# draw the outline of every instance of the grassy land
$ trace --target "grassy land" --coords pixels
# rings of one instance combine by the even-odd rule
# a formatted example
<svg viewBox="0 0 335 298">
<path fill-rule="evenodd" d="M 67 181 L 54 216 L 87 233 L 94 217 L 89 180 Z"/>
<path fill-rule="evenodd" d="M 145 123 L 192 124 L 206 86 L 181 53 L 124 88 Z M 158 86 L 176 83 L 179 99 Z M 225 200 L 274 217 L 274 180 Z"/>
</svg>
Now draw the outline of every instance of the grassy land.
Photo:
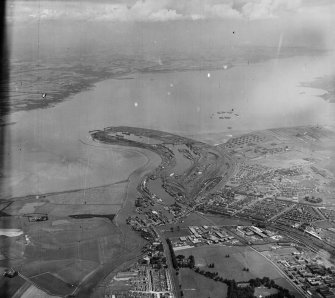
<svg viewBox="0 0 335 298">
<path fill-rule="evenodd" d="M 72 205 L 68 204 L 69 205 L 64 205 L 52 204 L 48 203 L 36 209 L 36 212 L 42 213 L 46 213 L 50 216 L 67 216 L 77 214 L 82 214 L 86 213 L 95 214 L 114 214 L 118 212 L 121 207 L 122 206 L 118 204 L 114 205 L 101 205 L 89 204 L 75 205 L 77 204 Z"/>
<path fill-rule="evenodd" d="M 84 276 L 88 274 L 97 268 L 98 263 L 90 261 L 80 260 L 74 260 L 70 259 L 68 260 L 60 260 L 46 261 L 38 260 L 29 263 L 22 268 L 22 273 L 29 277 L 33 277 L 39 274 L 48 272 L 53 274 L 59 277 L 67 283 L 76 284 L 84 278 Z"/>
<path fill-rule="evenodd" d="M 185 298 L 202 298 L 206 297 L 225 298 L 227 293 L 227 287 L 224 283 L 216 282 L 201 275 L 187 268 L 180 270 L 180 282 Z"/>
<path fill-rule="evenodd" d="M 247 281 L 253 278 L 266 276 L 274 280 L 277 284 L 282 286 L 287 289 L 298 297 L 300 296 L 288 281 L 284 278 L 282 276 L 271 263 L 262 256 L 250 248 L 248 247 L 203 246 L 184 250 L 181 253 L 186 256 L 193 255 L 195 258 L 195 265 L 201 269 L 199 270 L 218 272 L 223 278 L 234 279 L 237 281 Z M 215 268 L 208 268 L 208 264 L 215 263 Z M 244 271 L 243 268 L 248 268 L 250 271 Z M 225 256 L 229 254 L 229 258 Z"/>
<path fill-rule="evenodd" d="M 47 196 L 46 200 L 51 203 L 62 204 L 84 204 L 84 202 L 95 204 L 122 204 L 122 201 L 125 194 L 125 189 L 128 182 L 119 182 L 108 186 L 92 188 L 84 190 L 80 190 L 69 193 L 63 193 L 55 194 Z"/>
<path fill-rule="evenodd" d="M 116 241 L 118 238 L 118 231 L 114 224 L 107 218 L 98 218 L 76 219 L 69 218 L 71 222 L 58 226 L 52 226 L 52 221 L 41 222 L 34 225 L 30 225 L 27 229 L 32 243 L 48 246 L 48 248 L 56 248 L 71 244 L 76 246 L 81 245 L 81 242 L 97 240 L 102 237 L 112 236 L 111 233 L 113 232 Z"/>
<path fill-rule="evenodd" d="M 265 297 L 269 295 L 274 294 L 278 292 L 277 290 L 273 288 L 269 289 L 266 287 L 263 286 L 255 288 L 254 296 L 259 297 Z"/>
<path fill-rule="evenodd" d="M 132 181 L 131 186 L 124 181 L 107 186 L 82 190 L 42 195 L 38 199 L 33 195 L 25 198 L 17 198 L 6 210 L 9 214 L 18 215 L 28 212 L 47 213 L 49 217 L 49 221 L 37 222 L 31 222 L 24 216 L 12 216 L 1 221 L 4 227 L 23 229 L 24 235 L 15 238 L 7 238 L 0 245 L 1 253 L 11 258 L 10 265 L 19 270 L 23 275 L 33 279 L 37 284 L 41 283 L 41 288 L 46 289 L 50 293 L 61 296 L 73 291 L 79 285 L 79 297 L 89 297 L 90 293 L 97 283 L 116 267 L 139 254 L 141 248 L 146 242 L 126 224 L 125 219 L 134 209 L 134 199 L 138 194 L 136 188 L 143 171 L 150 171 L 157 166 L 161 159 L 153 158 L 147 165 L 128 177 Z M 118 213 L 117 219 L 111 217 Z M 124 210 L 119 210 L 124 203 Z M 53 282 L 49 279 L 62 280 Z M 17 287 L 10 285 L 10 289 Z M 126 196 L 129 200 L 123 201 Z M 66 285 L 75 285 L 70 288 Z M 69 215 L 81 215 L 72 217 Z"/>
<path fill-rule="evenodd" d="M 24 298 L 60 298 L 60 296 L 52 296 L 35 287 L 36 286 L 32 285 L 19 297 Z"/>
<path fill-rule="evenodd" d="M 74 285 L 69 284 L 58 278 L 49 273 L 45 273 L 43 274 L 38 276 L 31 279 L 31 280 L 41 288 L 52 292 L 53 294 L 62 296 L 71 294 L 75 288 Z"/>
<path fill-rule="evenodd" d="M 249 248 L 243 247 L 226 247 L 204 246 L 181 251 L 185 255 L 194 255 L 195 259 L 195 265 L 206 271 L 218 272 L 223 278 L 234 279 L 237 281 L 246 281 L 255 277 L 259 277 L 268 276 L 272 278 L 276 278 L 280 275 L 269 266 L 264 258 Z M 213 263 L 215 264 L 215 268 L 208 268 L 208 264 Z M 249 268 L 249 272 L 243 270 L 244 267 Z M 229 254 L 228 258 L 224 257 Z"/>
</svg>

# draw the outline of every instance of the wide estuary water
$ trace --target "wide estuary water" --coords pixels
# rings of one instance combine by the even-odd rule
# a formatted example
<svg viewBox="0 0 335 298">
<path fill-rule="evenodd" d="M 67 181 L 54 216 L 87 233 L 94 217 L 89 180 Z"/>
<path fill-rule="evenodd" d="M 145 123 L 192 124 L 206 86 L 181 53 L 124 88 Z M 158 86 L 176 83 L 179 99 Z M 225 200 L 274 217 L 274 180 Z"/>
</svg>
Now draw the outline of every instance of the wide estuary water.
<svg viewBox="0 0 335 298">
<path fill-rule="evenodd" d="M 317 96 L 326 92 L 322 90 L 300 87 L 300 82 L 306 82 L 333 73 L 334 57 L 296 57 L 270 61 L 254 64 L 238 65 L 226 70 L 133 74 L 124 79 L 111 79 L 98 83 L 93 89 L 79 93 L 52 108 L 13 113 L 10 120 L 16 123 L 7 127 L 8 138 L 7 143 L 9 156 L 5 170 L 5 187 L 1 196 L 4 197 L 60 191 L 103 185 L 126 179 L 132 171 L 147 162 L 146 156 L 135 150 L 122 147 L 111 147 L 94 144 L 89 137 L 89 131 L 110 126 L 126 125 L 164 130 L 185 135 L 190 134 L 221 132 L 226 135 L 234 134 L 238 131 L 247 131 L 278 127 L 301 125 L 334 125 L 335 104 L 330 104 Z M 231 119 L 219 119 L 220 115 Z M 223 111 L 231 114 L 217 114 Z"/>
</svg>

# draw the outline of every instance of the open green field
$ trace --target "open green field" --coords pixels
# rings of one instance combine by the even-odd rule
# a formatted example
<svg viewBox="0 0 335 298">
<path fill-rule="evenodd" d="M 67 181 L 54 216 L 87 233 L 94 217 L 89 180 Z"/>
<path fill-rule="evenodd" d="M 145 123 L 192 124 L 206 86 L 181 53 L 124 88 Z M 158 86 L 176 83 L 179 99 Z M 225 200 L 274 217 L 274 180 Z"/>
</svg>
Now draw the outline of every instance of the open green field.
<svg viewBox="0 0 335 298">
<path fill-rule="evenodd" d="M 62 205 L 56 204 L 47 203 L 42 206 L 36 209 L 36 212 L 41 213 L 45 213 L 51 216 L 67 216 L 71 215 L 88 213 L 93 214 L 111 214 L 116 213 L 121 209 L 121 204 L 111 204 L 107 205 L 91 204 L 72 204 L 74 205 L 69 204 L 65 205 L 61 204 Z"/>
<path fill-rule="evenodd" d="M 97 214 L 115 213 L 120 209 L 126 193 L 127 179 L 110 185 L 66 192 L 62 192 L 36 196 L 30 196 L 24 199 L 17 199 L 6 205 L 2 211 L 12 215 L 22 215 L 32 213 L 47 213 L 48 215 L 59 216 L 64 216 L 74 214 L 86 213 L 91 212 Z"/>
<path fill-rule="evenodd" d="M 84 204 L 85 202 L 88 204 L 107 204 L 105 205 L 114 204 L 122 204 L 122 201 L 125 194 L 125 189 L 128 181 L 121 181 L 111 185 L 81 190 L 76 191 L 68 193 L 63 193 L 55 194 L 47 196 L 46 200 L 51 203 L 62 204 Z"/>
<path fill-rule="evenodd" d="M 45 273 L 43 274 L 35 277 L 31 279 L 36 285 L 41 288 L 46 290 L 47 292 L 51 291 L 51 293 L 62 296 L 68 295 L 72 293 L 74 291 L 75 287 L 74 285 L 67 283 L 49 273 Z"/>
<path fill-rule="evenodd" d="M 301 297 L 293 287 L 270 262 L 257 252 L 248 247 L 240 247 L 236 246 L 232 247 L 224 246 L 203 246 L 184 250 L 179 253 L 187 257 L 192 254 L 195 258 L 195 265 L 201 269 L 199 270 L 218 272 L 223 278 L 234 279 L 237 281 L 247 281 L 253 278 L 266 276 L 274 280 L 278 284 L 288 289 L 288 290 L 296 295 L 296 297 Z M 208 268 L 208 264 L 213 263 L 215 264 L 215 268 Z M 244 271 L 243 268 L 248 268 L 250 271 Z M 229 254 L 229 258 L 225 256 Z"/>
<path fill-rule="evenodd" d="M 32 224 L 28 224 L 24 230 L 29 236 L 31 242 L 35 244 L 52 246 L 57 248 L 72 244 L 78 246 L 81 242 L 97 240 L 101 237 L 107 237 L 114 236 L 116 241 L 118 238 L 118 231 L 116 226 L 107 218 L 98 218 L 79 219 L 75 219 L 69 218 L 69 223 L 53 226 L 51 220 Z"/>
<path fill-rule="evenodd" d="M 223 283 L 214 281 L 199 274 L 194 272 L 195 271 L 185 268 L 180 270 L 180 282 L 182 289 L 185 298 L 202 298 L 206 297 L 225 298 L 227 294 L 227 286 Z"/>
<path fill-rule="evenodd" d="M 24 234 L 28 236 L 27 240 L 23 234 L 20 239 L 6 238 L 5 248 L 10 246 L 10 256 L 15 258 L 17 265 L 13 264 L 14 268 L 18 268 L 23 275 L 33 279 L 40 287 L 55 295 L 67 295 L 69 290 L 73 291 L 87 276 L 92 276 L 105 265 L 120 260 L 126 259 L 139 244 L 133 237 L 132 230 L 127 237 L 132 239 L 129 244 L 125 244 L 125 236 L 115 224 L 109 219 L 104 217 L 84 218 L 58 217 L 49 217 L 49 221 L 37 222 L 30 222 L 24 219 L 21 221 L 23 226 Z M 58 291 L 49 280 L 49 276 L 46 274 L 50 274 L 54 277 L 63 280 L 65 284 L 73 284 L 74 286 L 69 289 L 65 287 L 66 293 Z M 47 276 L 47 282 L 42 279 L 41 286 L 39 281 L 41 278 Z M 136 234 L 136 239 L 141 237 Z"/>
<path fill-rule="evenodd" d="M 23 292 L 21 296 L 19 296 L 17 297 L 24 298 L 62 298 L 59 296 L 50 295 L 44 292 L 33 285 L 31 285 L 28 289 Z"/>
<path fill-rule="evenodd" d="M 117 266 L 137 255 L 145 242 L 138 233 L 129 229 L 124 220 L 134 208 L 132 199 L 138 194 L 136 189 L 143 170 L 149 170 L 161 160 L 154 159 L 151 163 L 129 177 L 132 182 L 130 190 L 128 180 L 106 186 L 96 188 L 35 196 L 14 199 L 11 205 L 6 204 L 6 211 L 13 216 L 3 218 L 1 222 L 5 228 L 21 229 L 24 233 L 17 237 L 6 237 L 0 244 L 0 251 L 4 258 L 10 258 L 9 265 L 18 270 L 25 276 L 32 279 L 43 289 L 55 295 L 64 296 L 75 290 L 80 291 L 79 297 L 86 297 L 96 284 Z M 39 213 L 48 214 L 48 220 L 37 222 L 29 221 L 25 213 Z M 11 285 L 10 289 L 17 289 L 16 285 Z M 124 203 L 124 211 L 119 211 Z M 58 280 L 53 283 L 50 278 Z M 113 217 L 118 213 L 118 219 Z M 73 285 L 70 289 L 67 285 Z"/>
<path fill-rule="evenodd" d="M 259 297 L 264 297 L 269 296 L 269 295 L 278 293 L 278 291 L 277 290 L 273 288 L 269 289 L 266 287 L 263 286 L 255 288 L 254 296 Z"/>
<path fill-rule="evenodd" d="M 40 274 L 51 272 L 55 276 L 60 278 L 70 284 L 77 284 L 88 274 L 95 270 L 99 266 L 96 262 L 81 260 L 75 260 L 70 259 L 66 260 L 45 260 L 47 261 L 37 260 L 29 263 L 22 268 L 22 273 L 31 278 Z"/>
<path fill-rule="evenodd" d="M 267 276 L 271 278 L 276 278 L 280 276 L 278 272 L 272 268 L 262 256 L 249 248 L 243 247 L 206 246 L 182 250 L 182 254 L 187 256 L 192 255 L 195 257 L 195 266 L 199 266 L 201 270 L 217 272 L 224 278 L 230 279 L 234 279 L 237 281 L 247 281 L 252 278 Z M 208 268 L 208 264 L 213 263 L 215 264 L 215 268 Z M 249 268 L 249 272 L 243 270 L 243 268 Z M 228 258 L 224 257 L 229 254 Z"/>
<path fill-rule="evenodd" d="M 1 258 L 1 264 L 3 264 L 5 268 L 6 267 L 8 266 L 8 260 L 6 259 L 14 260 L 22 258 L 25 248 L 25 240 L 23 235 L 21 235 L 17 237 L 8 237 L 2 236 L 0 240 L 0 249 L 2 257 Z"/>
</svg>

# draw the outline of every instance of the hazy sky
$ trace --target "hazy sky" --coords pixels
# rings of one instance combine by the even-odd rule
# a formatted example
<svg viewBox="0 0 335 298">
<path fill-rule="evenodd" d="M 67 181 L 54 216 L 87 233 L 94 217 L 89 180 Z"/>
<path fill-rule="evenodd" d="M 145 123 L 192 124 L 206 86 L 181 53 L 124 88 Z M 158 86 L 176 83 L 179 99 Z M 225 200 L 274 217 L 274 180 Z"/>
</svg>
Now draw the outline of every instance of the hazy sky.
<svg viewBox="0 0 335 298">
<path fill-rule="evenodd" d="M 71 1 L 65 0 L 39 1 L 33 0 L 19 1 L 13 0 L 8 2 L 13 11 L 9 11 L 9 16 L 13 16 L 15 21 L 19 21 L 38 18 L 43 19 L 81 19 L 93 21 L 169 21 L 185 19 L 190 20 L 219 19 L 257 20 L 262 19 L 294 17 L 292 18 L 306 19 L 310 18 L 324 20 L 333 16 L 335 3 L 331 0 L 183 0 L 104 0 L 81 0 Z"/>
<path fill-rule="evenodd" d="M 335 1 L 331 0 L 123 0 L 78 0 L 74 1 L 62 0 L 44 1 L 28 0 L 22 1 L 12 0 L 8 2 L 7 18 L 14 46 L 18 48 L 32 48 L 38 39 L 50 43 L 52 47 L 73 44 L 97 45 L 112 42 L 116 44 L 124 42 L 126 46 L 137 47 L 148 47 L 153 42 L 155 47 L 165 49 L 170 48 L 185 50 L 201 47 L 213 47 L 242 45 L 271 46 L 278 47 L 295 46 L 313 47 L 327 49 L 335 49 L 335 38 L 333 33 L 335 26 Z"/>
</svg>

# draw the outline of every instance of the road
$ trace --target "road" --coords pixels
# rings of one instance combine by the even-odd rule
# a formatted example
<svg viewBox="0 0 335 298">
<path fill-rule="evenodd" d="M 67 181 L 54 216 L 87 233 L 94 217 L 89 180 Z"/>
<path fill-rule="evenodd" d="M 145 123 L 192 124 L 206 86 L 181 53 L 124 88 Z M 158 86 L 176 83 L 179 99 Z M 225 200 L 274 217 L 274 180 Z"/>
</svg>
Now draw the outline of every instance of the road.
<svg viewBox="0 0 335 298">
<path fill-rule="evenodd" d="M 304 297 L 310 297 L 305 293 L 291 281 L 281 269 L 281 268 L 265 255 L 258 251 L 250 245 L 248 245 L 246 241 L 241 237 L 231 231 L 229 231 L 235 235 L 235 237 L 241 241 L 241 243 L 245 243 L 245 246 L 247 246 L 251 248 L 251 249 L 259 254 L 272 264 L 276 269 L 292 286 Z M 214 225 L 217 225 L 200 213 L 198 213 L 199 215 L 210 222 Z"/>
<path fill-rule="evenodd" d="M 176 271 L 173 266 L 172 263 L 171 255 L 170 250 L 165 238 L 163 236 L 156 228 L 155 230 L 157 234 L 161 240 L 163 244 L 165 256 L 166 256 L 167 262 L 168 267 L 171 278 L 172 288 L 173 286 L 173 292 L 176 298 L 181 298 L 179 287 L 179 279 L 177 275 L 176 276 Z"/>
<path fill-rule="evenodd" d="M 249 246 L 251 249 L 259 254 L 274 266 L 277 271 L 295 288 L 303 297 L 311 297 L 306 293 L 304 292 L 301 288 L 297 287 L 297 285 L 289 279 L 289 277 L 283 272 L 279 266 L 266 256 L 251 246 Z"/>
</svg>

